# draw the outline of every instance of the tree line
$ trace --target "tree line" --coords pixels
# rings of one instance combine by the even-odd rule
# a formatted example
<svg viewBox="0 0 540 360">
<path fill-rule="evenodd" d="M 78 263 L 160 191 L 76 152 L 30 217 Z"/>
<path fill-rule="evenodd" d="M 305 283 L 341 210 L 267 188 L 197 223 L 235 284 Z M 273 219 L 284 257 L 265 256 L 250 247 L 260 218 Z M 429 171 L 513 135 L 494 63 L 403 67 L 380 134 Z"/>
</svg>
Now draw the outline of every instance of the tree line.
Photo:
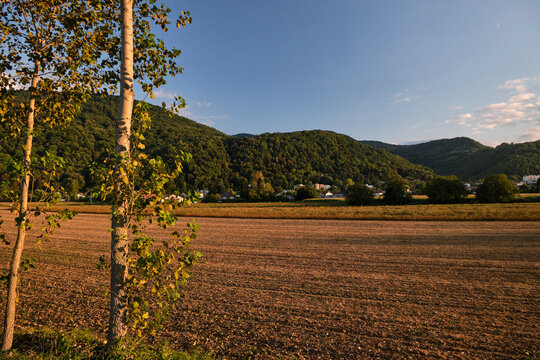
<svg viewBox="0 0 540 360">
<path fill-rule="evenodd" d="M 252 181 L 255 173 L 260 172 L 275 191 L 290 189 L 297 184 L 323 183 L 343 190 L 349 180 L 379 185 L 395 174 L 410 179 L 427 179 L 434 175 L 431 170 L 423 166 L 414 164 L 396 155 L 362 144 L 347 136 L 321 130 L 286 133 L 263 134 L 252 138 L 229 136 L 209 127 L 176 115 L 170 115 L 160 107 L 148 106 L 148 112 L 152 119 L 152 125 L 146 133 L 145 150 L 151 157 L 159 157 L 169 166 L 173 167 L 175 157 L 182 151 L 191 153 L 194 157 L 188 162 L 184 162 L 182 173 L 166 187 L 170 193 L 182 193 L 189 189 L 207 189 L 216 194 L 229 190 L 241 193 Z M 68 160 L 60 175 L 60 181 L 70 198 L 74 199 L 79 192 L 88 193 L 97 183 L 91 171 L 93 165 L 103 162 L 114 149 L 114 120 L 118 105 L 118 97 L 94 95 L 81 105 L 80 111 L 67 123 L 60 127 L 46 127 L 39 129 L 41 135 L 35 139 L 34 154 L 36 158 L 48 152 Z M 0 158 L 4 160 L 0 164 L 0 175 L 6 173 L 10 159 L 19 159 L 22 153 L 22 139 L 9 137 L 7 124 L 0 123 Z M 36 178 L 34 186 L 37 190 L 40 186 L 41 179 Z M 21 102 L 27 94 L 21 92 L 17 96 Z"/>
<path fill-rule="evenodd" d="M 421 192 L 427 195 L 430 203 L 441 204 L 460 203 L 466 201 L 469 193 L 463 181 L 453 175 L 449 176 L 436 176 L 427 181 Z M 494 174 L 485 178 L 477 187 L 475 193 L 475 197 L 476 201 L 484 203 L 501 203 L 510 202 L 514 200 L 520 191 L 508 177 L 504 174 Z M 399 205 L 409 203 L 413 197 L 409 187 L 404 179 L 396 175 L 386 183 L 383 201 L 388 204 L 395 204 Z M 346 198 L 349 203 L 353 205 L 371 205 L 374 201 L 373 191 L 366 184 L 358 183 L 348 187 L 346 191 Z M 526 190 L 532 192 L 540 192 L 540 179 L 532 188 L 527 186 Z"/>
</svg>

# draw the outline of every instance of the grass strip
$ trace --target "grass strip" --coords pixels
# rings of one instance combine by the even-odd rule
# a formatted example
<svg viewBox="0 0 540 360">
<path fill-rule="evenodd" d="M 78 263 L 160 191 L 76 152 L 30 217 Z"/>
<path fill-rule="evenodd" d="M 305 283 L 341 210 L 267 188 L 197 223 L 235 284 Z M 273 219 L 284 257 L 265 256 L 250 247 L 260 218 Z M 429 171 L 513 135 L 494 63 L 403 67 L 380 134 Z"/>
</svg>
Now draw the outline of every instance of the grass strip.
<svg viewBox="0 0 540 360">
<path fill-rule="evenodd" d="M 5 353 L 0 353 L 0 360 L 109 360 L 122 360 L 126 359 L 139 360 L 155 359 L 160 360 L 209 360 L 213 358 L 208 354 L 197 351 L 188 353 L 171 349 L 167 344 L 163 343 L 150 344 L 133 340 L 125 340 L 114 353 L 107 351 L 105 341 L 97 337 L 89 330 L 83 330 L 77 329 L 67 332 L 46 328 L 35 329 L 31 328 L 17 331 L 14 338 L 14 345 L 12 351 Z"/>
<path fill-rule="evenodd" d="M 306 201 L 297 203 L 211 203 L 195 204 L 177 209 L 175 214 L 179 216 L 192 217 L 237 218 L 270 219 L 324 219 L 347 220 L 383 220 L 442 221 L 446 220 L 465 221 L 540 221 L 540 202 L 519 202 L 503 204 L 483 204 L 475 203 L 453 204 L 427 204 L 391 206 L 393 205 L 350 206 L 345 202 L 329 204 L 322 202 L 315 202 Z M 64 203 L 56 206 L 58 210 L 66 208 L 82 213 L 89 213 L 106 214 L 110 213 L 110 205 L 92 205 L 81 203 Z"/>
</svg>

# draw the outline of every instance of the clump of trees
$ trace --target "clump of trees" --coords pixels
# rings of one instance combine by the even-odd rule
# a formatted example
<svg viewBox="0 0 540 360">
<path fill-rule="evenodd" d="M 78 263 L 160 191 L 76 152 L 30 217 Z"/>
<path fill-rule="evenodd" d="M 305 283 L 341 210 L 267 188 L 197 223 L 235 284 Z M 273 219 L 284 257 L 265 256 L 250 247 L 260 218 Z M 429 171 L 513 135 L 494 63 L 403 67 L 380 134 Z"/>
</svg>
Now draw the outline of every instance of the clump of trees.
<svg viewBox="0 0 540 360">
<path fill-rule="evenodd" d="M 150 127 L 151 115 L 148 105 L 136 103 L 133 85 L 136 80 L 146 95 L 154 98 L 154 90 L 167 82 L 165 78 L 183 72 L 175 61 L 181 50 L 167 48 L 164 42 L 151 32 L 156 25 L 167 31 L 171 21 L 170 9 L 158 0 L 134 0 L 76 2 L 63 0 L 3 1 L 0 13 L 0 114 L 3 128 L 24 144 L 16 152 L 22 156 L 7 171 L 15 180 L 1 178 L 3 184 L 20 184 L 20 193 L 13 192 L 18 232 L 9 273 L 0 275 L 0 280 L 7 280 L 8 294 L 1 351 L 8 351 L 12 346 L 17 287 L 21 267 L 33 267 L 33 260 L 22 258 L 26 231 L 31 228 L 30 216 L 43 216 L 43 208 L 30 207 L 32 192 L 31 183 L 39 179 L 38 173 L 55 179 L 64 162 L 53 153 L 46 153 L 37 161 L 32 148 L 35 136 L 44 135 L 43 128 L 58 128 L 77 116 L 82 103 L 91 97 L 92 93 L 111 94 L 120 86 L 120 104 L 115 126 L 115 153 L 109 155 L 106 169 L 96 169 L 91 173 L 100 179 L 98 193 L 112 202 L 111 246 L 110 263 L 102 256 L 102 265 L 111 269 L 108 347 L 114 351 L 130 330 L 137 336 L 154 336 L 180 296 L 180 289 L 187 281 L 190 269 L 201 254 L 189 249 L 189 244 L 196 236 L 197 225 L 192 223 L 182 232 L 172 232 L 168 241 L 161 244 L 144 232 L 152 222 L 163 229 L 173 226 L 178 219 L 169 211 L 177 205 L 176 201 L 164 202 L 167 187 L 177 178 L 191 157 L 184 153 L 171 157 L 172 171 L 159 156 L 151 157 L 143 153 L 146 130 Z M 66 220 L 74 216 L 70 211 L 46 215 L 42 238 L 46 240 L 61 220 Z M 189 12 L 183 11 L 174 21 L 179 29 L 192 22 Z M 48 182 L 41 185 L 49 190 L 52 200 L 59 200 L 60 189 Z M 69 191 L 74 194 L 80 189 L 81 183 L 70 181 Z M 177 98 L 170 111 L 184 105 L 183 99 Z"/>
<path fill-rule="evenodd" d="M 295 200 L 300 201 L 307 199 L 317 198 L 318 197 L 318 193 L 316 189 L 310 186 L 302 186 L 297 189 L 295 195 Z"/>
<path fill-rule="evenodd" d="M 355 205 L 370 205 L 373 201 L 373 193 L 371 189 L 364 184 L 360 183 L 356 183 L 356 184 L 349 186 L 345 192 L 346 199 L 350 204 Z"/>
<path fill-rule="evenodd" d="M 27 232 L 32 226 L 32 216 L 38 216 L 50 210 L 50 204 L 59 200 L 58 193 L 64 190 L 56 182 L 58 173 L 65 167 L 65 163 L 52 152 L 38 154 L 33 150 L 34 140 L 42 135 L 44 129 L 58 127 L 70 122 L 79 112 L 81 103 L 87 100 L 91 93 L 107 90 L 109 75 L 105 70 L 116 64 L 116 58 L 102 58 L 101 53 L 108 51 L 116 45 L 113 29 L 104 20 L 109 14 L 87 2 L 75 2 L 60 0 L 48 1 L 37 0 L 33 1 L 2 1 L 0 15 L 0 112 L 1 120 L 11 141 L 20 144 L 19 151 L 8 161 L 7 178 L 3 177 L 3 191 L 7 187 L 16 217 L 17 234 L 14 246 L 9 273 L 0 277 L 7 282 L 7 301 L 1 351 L 8 351 L 12 346 L 21 263 L 32 263 L 31 259 L 22 256 Z M 41 238 L 47 238 L 58 225 L 60 220 L 69 220 L 75 214 L 65 211 L 62 215 L 49 212 L 46 216 Z M 33 198 L 35 184 L 40 188 L 40 198 Z M 8 190 L 14 184 L 20 184 L 19 190 Z M 17 89 L 27 89 L 23 95 Z"/>
<path fill-rule="evenodd" d="M 250 201 L 269 201 L 272 197 L 274 193 L 274 190 L 272 186 L 269 182 L 265 182 L 264 174 L 260 171 L 256 171 L 252 173 L 250 184 L 244 184 L 242 191 L 242 197 Z"/>
<path fill-rule="evenodd" d="M 516 190 L 512 182 L 508 178 L 505 174 L 496 174 L 486 177 L 478 188 L 476 192 L 476 197 L 479 202 L 493 203 L 500 202 L 510 202 L 515 199 Z"/>
<path fill-rule="evenodd" d="M 389 179 L 386 184 L 384 198 L 383 197 L 384 202 L 388 204 L 392 204 L 401 205 L 410 202 L 412 194 L 406 190 L 409 190 L 405 181 L 400 175 L 395 175 Z"/>
<path fill-rule="evenodd" d="M 430 180 L 425 189 L 426 194 L 432 203 L 452 203 L 461 202 L 467 195 L 467 191 L 463 182 L 453 175 L 451 176 L 437 176 Z"/>
</svg>

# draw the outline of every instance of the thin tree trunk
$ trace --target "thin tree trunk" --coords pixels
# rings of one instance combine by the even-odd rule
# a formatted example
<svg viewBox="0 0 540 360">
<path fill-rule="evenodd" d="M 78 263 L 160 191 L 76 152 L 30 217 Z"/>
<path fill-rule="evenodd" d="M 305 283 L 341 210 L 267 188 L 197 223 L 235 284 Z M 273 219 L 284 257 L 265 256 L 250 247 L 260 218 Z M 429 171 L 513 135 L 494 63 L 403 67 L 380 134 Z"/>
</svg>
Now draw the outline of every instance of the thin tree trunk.
<svg viewBox="0 0 540 360">
<path fill-rule="evenodd" d="M 118 198 L 113 205 L 112 212 L 111 255 L 110 313 L 108 339 L 108 348 L 114 347 L 120 339 L 124 337 L 127 331 L 127 294 L 125 286 L 128 273 L 128 227 L 127 200 L 121 194 L 122 179 L 118 176 L 115 187 Z M 118 118 L 116 124 L 116 137 L 117 169 L 123 165 L 123 161 L 129 159 L 131 123 L 134 99 L 133 84 L 134 73 L 133 68 L 133 0 L 121 0 L 122 5 L 121 9 L 122 17 L 121 42 L 122 40 L 120 95 L 121 101 Z"/>
<path fill-rule="evenodd" d="M 29 103 L 29 109 L 27 117 L 27 135 L 25 151 L 25 173 L 22 180 L 18 225 L 18 233 L 12 257 L 8 283 L 7 301 L 4 322 L 4 331 L 2 341 L 2 351 L 8 351 L 12 348 L 15 321 L 19 272 L 26 234 L 26 224 L 27 216 L 30 175 L 31 155 L 33 139 L 35 112 L 35 92 L 39 79 L 40 63 L 38 59 L 35 64 L 30 98 Z"/>
</svg>

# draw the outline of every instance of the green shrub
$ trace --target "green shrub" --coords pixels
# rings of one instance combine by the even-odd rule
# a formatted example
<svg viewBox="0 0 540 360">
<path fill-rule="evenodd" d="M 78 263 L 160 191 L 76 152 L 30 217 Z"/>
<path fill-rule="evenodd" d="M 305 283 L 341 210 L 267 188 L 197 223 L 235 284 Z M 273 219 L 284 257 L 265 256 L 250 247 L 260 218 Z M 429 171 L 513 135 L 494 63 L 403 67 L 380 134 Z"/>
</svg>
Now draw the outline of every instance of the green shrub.
<svg viewBox="0 0 540 360">
<path fill-rule="evenodd" d="M 512 182 L 508 179 L 506 175 L 502 174 L 496 174 L 494 175 L 488 176 L 478 188 L 476 193 L 476 197 L 479 202 L 495 203 L 496 202 L 511 202 L 515 197 L 516 190 Z"/>
<path fill-rule="evenodd" d="M 411 194 L 407 192 L 407 187 L 405 181 L 400 175 L 396 175 L 389 179 L 386 185 L 384 197 L 384 202 L 390 204 L 397 204 L 399 205 L 408 203 L 411 200 L 412 196 Z"/>
<path fill-rule="evenodd" d="M 316 189 L 310 186 L 302 186 L 296 190 L 295 198 L 296 199 L 294 200 L 301 201 L 305 199 L 317 198 L 318 197 L 318 193 Z"/>
<path fill-rule="evenodd" d="M 373 200 L 373 195 L 372 190 L 365 185 L 360 183 L 356 183 L 356 184 L 349 186 L 346 191 L 346 199 L 350 204 L 355 205 L 366 205 L 370 204 Z"/>
<path fill-rule="evenodd" d="M 90 330 L 76 330 L 64 332 L 46 328 L 42 328 L 37 330 L 31 329 L 16 333 L 14 339 L 14 348 L 7 354 L 0 353 L 0 360 L 109 360 L 122 360 L 126 359 L 141 360 L 155 359 L 164 360 L 211 360 L 210 354 L 200 352 L 188 353 L 171 349 L 167 344 L 159 341 L 151 345 L 137 340 L 124 339 L 119 347 L 112 353 L 107 351 L 105 342 L 94 335 Z"/>
<path fill-rule="evenodd" d="M 426 193 L 431 203 L 454 203 L 462 201 L 467 194 L 467 192 L 464 183 L 455 176 L 441 176 L 431 179 L 426 188 Z"/>
</svg>

